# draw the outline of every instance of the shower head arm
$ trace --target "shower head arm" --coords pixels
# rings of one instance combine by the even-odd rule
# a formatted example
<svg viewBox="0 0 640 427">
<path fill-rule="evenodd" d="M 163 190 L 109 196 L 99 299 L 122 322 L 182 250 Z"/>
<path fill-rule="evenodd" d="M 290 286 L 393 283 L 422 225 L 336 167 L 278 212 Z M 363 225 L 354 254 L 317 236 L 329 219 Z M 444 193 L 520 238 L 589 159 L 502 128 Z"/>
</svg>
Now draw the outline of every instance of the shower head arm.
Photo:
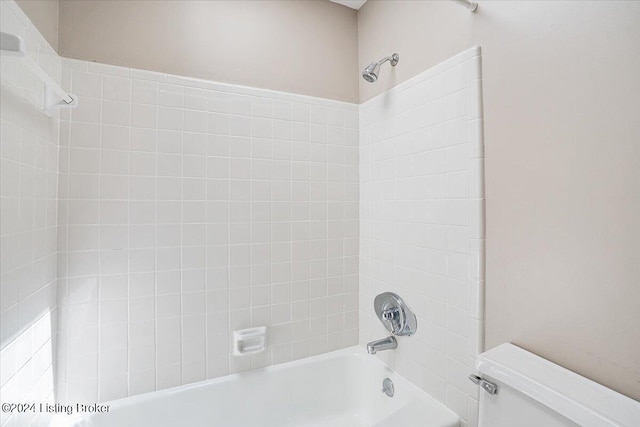
<svg viewBox="0 0 640 427">
<path fill-rule="evenodd" d="M 390 56 L 384 58 L 379 61 L 378 62 L 379 65 L 381 65 L 388 61 L 389 61 L 392 66 L 396 66 L 399 61 L 399 55 L 396 53 L 395 53 Z"/>
</svg>

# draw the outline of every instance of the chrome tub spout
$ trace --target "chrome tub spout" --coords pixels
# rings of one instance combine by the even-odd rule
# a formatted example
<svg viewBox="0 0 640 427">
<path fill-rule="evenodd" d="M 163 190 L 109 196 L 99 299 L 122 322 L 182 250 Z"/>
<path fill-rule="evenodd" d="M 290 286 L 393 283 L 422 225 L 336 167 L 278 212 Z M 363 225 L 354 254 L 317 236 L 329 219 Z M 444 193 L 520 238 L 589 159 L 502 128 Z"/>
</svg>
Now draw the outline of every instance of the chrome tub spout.
<svg viewBox="0 0 640 427">
<path fill-rule="evenodd" d="M 379 351 L 389 350 L 397 348 L 397 341 L 394 336 L 390 336 L 379 340 L 372 341 L 367 344 L 367 350 L 369 354 L 375 354 Z"/>
</svg>

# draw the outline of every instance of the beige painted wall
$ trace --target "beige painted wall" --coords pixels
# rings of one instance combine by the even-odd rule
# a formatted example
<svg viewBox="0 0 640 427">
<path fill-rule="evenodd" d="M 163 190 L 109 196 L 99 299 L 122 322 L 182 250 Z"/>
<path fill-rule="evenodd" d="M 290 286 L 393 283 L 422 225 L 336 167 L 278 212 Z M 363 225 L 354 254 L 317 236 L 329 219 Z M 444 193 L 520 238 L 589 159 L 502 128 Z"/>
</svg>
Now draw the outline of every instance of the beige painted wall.
<svg viewBox="0 0 640 427">
<path fill-rule="evenodd" d="M 369 1 L 359 12 L 359 66 L 397 50 L 401 63 L 392 71 L 387 65 L 376 85 L 360 80 L 360 98 L 362 102 L 471 45 L 480 44 L 483 50 L 487 209 L 487 243 L 486 348 L 510 341 L 640 401 L 640 59 L 640 2 L 586 1 L 481 1 L 476 15 L 454 4 L 440 1 L 409 2 Z"/>
<path fill-rule="evenodd" d="M 353 102 L 358 102 L 357 29 L 357 12 L 326 0 L 308 1 L 90 1 L 61 0 L 60 5 L 60 44 L 59 52 L 61 56 L 238 84 Z"/>
<path fill-rule="evenodd" d="M 16 2 L 29 18 L 40 32 L 54 49 L 58 51 L 58 20 L 59 0 L 16 0 Z"/>
</svg>

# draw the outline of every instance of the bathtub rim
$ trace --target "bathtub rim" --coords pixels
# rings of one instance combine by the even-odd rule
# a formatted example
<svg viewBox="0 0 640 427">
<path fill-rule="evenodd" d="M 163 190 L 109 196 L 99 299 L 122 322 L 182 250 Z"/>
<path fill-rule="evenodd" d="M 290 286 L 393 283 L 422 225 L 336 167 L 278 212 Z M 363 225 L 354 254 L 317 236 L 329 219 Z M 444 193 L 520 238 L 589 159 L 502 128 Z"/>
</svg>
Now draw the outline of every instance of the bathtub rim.
<svg viewBox="0 0 640 427">
<path fill-rule="evenodd" d="M 402 381 L 402 387 L 407 389 L 407 404 L 423 399 L 445 413 L 456 419 L 459 425 L 461 419 L 456 413 L 434 397 L 397 372 L 381 359 L 373 355 L 369 355 L 360 344 L 344 348 L 296 360 L 245 371 L 219 377 L 173 387 L 161 390 L 153 391 L 104 402 L 98 402 L 102 405 L 109 405 L 113 409 L 119 409 L 130 408 L 138 404 L 147 403 L 157 399 L 168 398 L 186 391 L 201 389 L 212 385 L 239 380 L 247 376 L 263 375 L 319 362 L 346 357 L 354 357 L 370 361 L 382 369 L 388 371 L 390 376 L 393 375 Z M 87 414 L 79 419 L 74 419 L 73 423 L 89 419 L 93 414 Z M 76 425 L 72 423 L 64 425 Z"/>
</svg>

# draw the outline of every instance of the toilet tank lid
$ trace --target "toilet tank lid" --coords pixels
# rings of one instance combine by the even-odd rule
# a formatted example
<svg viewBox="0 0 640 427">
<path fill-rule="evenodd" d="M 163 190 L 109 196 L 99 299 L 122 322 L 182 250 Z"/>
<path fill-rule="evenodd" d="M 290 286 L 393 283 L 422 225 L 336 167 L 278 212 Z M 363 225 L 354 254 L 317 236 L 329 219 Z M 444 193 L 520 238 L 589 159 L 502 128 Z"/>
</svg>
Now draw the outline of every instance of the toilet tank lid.
<svg viewBox="0 0 640 427">
<path fill-rule="evenodd" d="M 513 388 L 582 426 L 640 426 L 640 402 L 634 400 L 590 380 L 510 343 L 505 343 L 479 355 L 476 362 L 476 369 L 483 374 L 494 379 L 498 382 Z"/>
</svg>

